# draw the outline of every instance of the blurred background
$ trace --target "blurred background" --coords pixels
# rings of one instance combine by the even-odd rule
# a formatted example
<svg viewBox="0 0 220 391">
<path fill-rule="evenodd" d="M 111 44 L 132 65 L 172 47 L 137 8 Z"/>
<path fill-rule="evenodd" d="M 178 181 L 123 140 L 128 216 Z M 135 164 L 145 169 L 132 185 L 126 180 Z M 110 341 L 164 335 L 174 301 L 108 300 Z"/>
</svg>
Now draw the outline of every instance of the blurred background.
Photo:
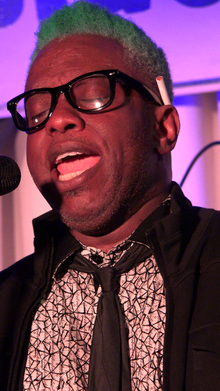
<svg viewBox="0 0 220 391">
<path fill-rule="evenodd" d="M 177 145 L 172 155 L 173 165 L 173 178 L 176 182 L 180 183 L 188 166 L 197 153 L 205 146 L 214 141 L 219 141 L 220 123 L 220 1 L 206 0 L 100 0 L 92 2 L 105 6 L 111 10 L 133 21 L 147 33 L 165 52 L 169 61 L 174 84 L 174 91 L 175 95 L 174 104 L 179 112 L 181 123 L 181 131 Z M 74 1 L 62 0 L 0 0 L 0 51 L 1 55 L 0 68 L 0 155 L 5 155 L 15 159 L 21 170 L 21 181 L 19 187 L 12 192 L 0 197 L 0 270 L 10 265 L 14 262 L 33 251 L 33 240 L 32 219 L 45 212 L 50 208 L 33 183 L 26 165 L 26 135 L 16 130 L 6 109 L 6 102 L 15 96 L 23 92 L 29 63 L 29 59 L 35 44 L 35 33 L 41 20 L 47 17 L 55 10 L 61 8 L 64 4 L 69 5 Z M 211 208 L 220 209 L 220 146 L 216 145 L 204 153 L 194 165 L 182 187 L 186 196 L 191 199 L 193 204 Z"/>
</svg>

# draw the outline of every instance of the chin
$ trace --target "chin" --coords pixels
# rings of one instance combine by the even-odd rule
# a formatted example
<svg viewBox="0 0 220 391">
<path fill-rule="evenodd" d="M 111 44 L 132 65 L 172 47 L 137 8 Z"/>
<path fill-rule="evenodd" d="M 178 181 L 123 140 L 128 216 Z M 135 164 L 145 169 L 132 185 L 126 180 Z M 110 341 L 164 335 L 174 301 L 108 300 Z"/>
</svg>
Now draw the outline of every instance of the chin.
<svg viewBox="0 0 220 391">
<path fill-rule="evenodd" d="M 94 222 L 94 220 L 87 219 L 81 220 L 69 218 L 69 217 L 65 215 L 61 215 L 61 219 L 62 221 L 70 230 L 74 234 L 75 231 L 87 236 L 92 236 L 96 237 L 105 235 L 111 232 L 111 228 L 106 224 L 102 223 Z"/>
<path fill-rule="evenodd" d="M 87 236 L 104 236 L 114 231 L 122 225 L 134 214 L 141 208 L 146 201 L 146 195 L 139 192 L 137 196 L 133 198 L 131 197 L 124 197 L 124 199 L 116 195 L 112 199 L 112 197 L 104 202 L 97 203 L 97 199 L 93 204 L 90 201 L 89 205 L 78 201 L 78 209 L 76 206 L 76 202 L 72 203 L 71 202 L 67 203 L 62 202 L 57 210 L 60 216 L 62 221 L 72 232 L 76 231 Z"/>
<path fill-rule="evenodd" d="M 94 210 L 86 214 L 84 213 L 79 216 L 79 213 L 73 214 L 63 212 L 65 211 L 60 211 L 60 216 L 63 223 L 68 226 L 71 231 L 76 231 L 82 234 L 89 236 L 103 236 L 108 234 L 118 228 L 125 221 L 122 217 L 124 213 L 117 213 L 117 214 L 112 211 L 100 210 L 95 212 L 94 214 Z"/>
</svg>

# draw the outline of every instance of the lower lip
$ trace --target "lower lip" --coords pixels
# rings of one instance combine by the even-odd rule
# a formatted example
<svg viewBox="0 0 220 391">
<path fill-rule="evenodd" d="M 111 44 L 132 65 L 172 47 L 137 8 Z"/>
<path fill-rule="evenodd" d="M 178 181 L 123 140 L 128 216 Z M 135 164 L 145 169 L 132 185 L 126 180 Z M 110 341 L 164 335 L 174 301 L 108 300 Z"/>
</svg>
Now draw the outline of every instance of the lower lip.
<svg viewBox="0 0 220 391">
<path fill-rule="evenodd" d="M 100 161 L 100 157 L 96 157 L 98 158 L 95 160 L 93 165 L 83 170 L 75 172 L 71 172 L 66 174 L 61 175 L 55 167 L 52 172 L 52 176 L 58 190 L 63 191 L 68 191 L 73 190 L 83 185 L 83 183 L 87 181 L 94 175 L 98 168 L 98 164 Z"/>
</svg>

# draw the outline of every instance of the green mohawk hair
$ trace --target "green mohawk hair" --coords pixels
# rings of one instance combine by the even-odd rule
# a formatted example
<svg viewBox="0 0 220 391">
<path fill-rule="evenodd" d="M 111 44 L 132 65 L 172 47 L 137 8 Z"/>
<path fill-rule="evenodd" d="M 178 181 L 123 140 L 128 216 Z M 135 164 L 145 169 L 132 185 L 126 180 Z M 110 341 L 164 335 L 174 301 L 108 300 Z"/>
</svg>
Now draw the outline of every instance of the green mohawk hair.
<svg viewBox="0 0 220 391">
<path fill-rule="evenodd" d="M 108 10 L 97 5 L 92 4 L 86 1 L 78 1 L 69 6 L 65 6 L 54 13 L 47 19 L 41 22 L 39 28 L 37 35 L 37 44 L 31 58 L 31 64 L 39 52 L 50 42 L 55 39 L 77 34 L 93 34 L 105 37 L 110 38 L 120 43 L 125 50 L 126 55 L 126 59 L 138 74 L 143 74 L 152 87 L 158 91 L 155 80 L 158 75 L 163 76 L 168 92 L 169 96 L 172 102 L 173 94 L 172 83 L 168 64 L 163 50 L 156 45 L 137 25 L 118 15 L 110 13 Z"/>
</svg>

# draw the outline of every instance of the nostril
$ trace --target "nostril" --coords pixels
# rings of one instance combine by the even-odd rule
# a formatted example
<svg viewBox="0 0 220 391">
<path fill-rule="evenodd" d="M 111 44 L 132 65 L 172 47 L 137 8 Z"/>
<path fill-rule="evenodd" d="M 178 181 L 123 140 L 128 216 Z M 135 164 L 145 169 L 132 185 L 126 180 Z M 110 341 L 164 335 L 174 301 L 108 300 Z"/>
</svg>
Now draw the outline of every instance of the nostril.
<svg viewBox="0 0 220 391">
<path fill-rule="evenodd" d="M 68 124 L 65 128 L 66 131 L 72 129 L 76 128 L 76 124 Z"/>
</svg>

